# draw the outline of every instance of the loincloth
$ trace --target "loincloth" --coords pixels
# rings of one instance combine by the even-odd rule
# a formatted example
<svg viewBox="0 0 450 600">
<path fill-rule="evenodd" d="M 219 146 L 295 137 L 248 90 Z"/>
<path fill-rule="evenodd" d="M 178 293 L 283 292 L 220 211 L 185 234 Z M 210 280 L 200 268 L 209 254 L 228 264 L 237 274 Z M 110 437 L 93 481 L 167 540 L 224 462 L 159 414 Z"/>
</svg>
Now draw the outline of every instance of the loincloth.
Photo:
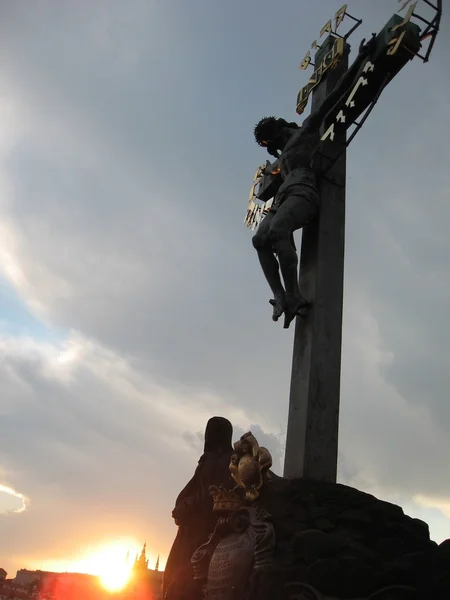
<svg viewBox="0 0 450 600">
<path fill-rule="evenodd" d="M 317 205 L 319 204 L 319 193 L 316 186 L 305 183 L 303 184 L 295 184 L 284 190 L 276 195 L 273 201 L 269 212 L 276 212 L 283 202 L 289 197 L 295 196 Z"/>
</svg>

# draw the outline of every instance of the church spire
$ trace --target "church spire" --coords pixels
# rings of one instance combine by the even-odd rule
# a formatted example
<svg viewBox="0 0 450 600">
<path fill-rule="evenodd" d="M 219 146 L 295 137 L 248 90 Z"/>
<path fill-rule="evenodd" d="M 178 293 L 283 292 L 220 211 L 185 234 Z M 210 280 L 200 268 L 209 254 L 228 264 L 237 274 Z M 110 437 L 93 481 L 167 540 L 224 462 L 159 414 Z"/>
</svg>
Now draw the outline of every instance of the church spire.
<svg viewBox="0 0 450 600">
<path fill-rule="evenodd" d="M 158 553 L 158 555 L 155 566 L 155 571 L 159 571 L 159 566 L 160 556 Z"/>
<path fill-rule="evenodd" d="M 145 541 L 139 558 L 137 562 L 138 562 L 139 567 L 143 570 L 148 568 L 148 560 L 146 556 L 146 543 Z"/>
</svg>

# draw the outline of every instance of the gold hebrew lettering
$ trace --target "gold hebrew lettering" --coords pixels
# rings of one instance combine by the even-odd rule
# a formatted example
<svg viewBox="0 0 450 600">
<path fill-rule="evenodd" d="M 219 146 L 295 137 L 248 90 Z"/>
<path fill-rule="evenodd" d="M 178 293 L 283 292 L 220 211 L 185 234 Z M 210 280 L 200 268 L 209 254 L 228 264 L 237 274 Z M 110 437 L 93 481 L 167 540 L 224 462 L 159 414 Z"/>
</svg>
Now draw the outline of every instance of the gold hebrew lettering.
<svg viewBox="0 0 450 600">
<path fill-rule="evenodd" d="M 342 38 L 337 38 L 333 46 L 331 53 L 332 56 L 329 68 L 333 69 L 337 65 L 344 54 L 345 50 L 345 40 Z"/>
<path fill-rule="evenodd" d="M 345 51 L 345 42 L 344 38 L 338 38 L 335 42 L 333 46 L 333 50 L 335 55 L 343 56 Z"/>
<path fill-rule="evenodd" d="M 304 111 L 307 105 L 307 98 L 306 101 L 302 101 L 297 103 L 296 112 L 299 115 L 301 115 Z"/>
<path fill-rule="evenodd" d="M 334 65 L 335 61 L 339 61 L 342 56 L 344 55 L 345 47 L 345 40 L 342 38 L 337 38 L 334 43 L 331 51 L 332 61 L 331 61 Z"/>
<path fill-rule="evenodd" d="M 403 38 L 404 37 L 406 32 L 404 30 L 399 37 L 394 39 L 390 41 L 388 45 L 391 46 L 387 51 L 387 55 L 391 55 L 389 56 L 395 55 L 399 48 Z"/>
<path fill-rule="evenodd" d="M 324 57 L 318 67 L 312 74 L 307 85 L 300 90 L 297 96 L 297 106 L 296 111 L 300 116 L 307 105 L 309 96 L 314 89 L 320 82 L 325 72 L 336 65 L 344 54 L 345 50 L 345 40 L 342 38 L 337 38 L 334 43 L 332 48 Z"/>
<path fill-rule="evenodd" d="M 299 93 L 297 97 L 297 104 L 300 105 L 304 103 L 306 107 L 309 93 L 309 89 L 308 85 L 302 88 Z"/>
<path fill-rule="evenodd" d="M 306 87 L 308 88 L 307 92 L 308 96 L 309 94 L 313 88 L 314 87 L 317 85 L 318 81 L 318 70 L 315 70 L 311 76 Z"/>
<path fill-rule="evenodd" d="M 338 28 L 344 19 L 346 14 L 347 6 L 349 5 L 345 4 L 336 12 L 335 17 L 335 30 L 336 32 Z"/>
<path fill-rule="evenodd" d="M 415 8 L 417 4 L 417 1 L 411 5 L 402 22 L 394 26 L 391 31 L 395 31 L 406 25 L 410 20 L 413 14 Z"/>
<path fill-rule="evenodd" d="M 334 46 L 336 45 L 333 45 L 332 49 L 325 55 L 319 66 L 318 72 L 320 77 L 321 78 L 324 73 L 330 68 L 333 63 L 334 57 Z"/>
<path fill-rule="evenodd" d="M 320 37 L 322 37 L 327 31 L 330 35 L 332 32 L 332 23 L 331 18 L 323 27 L 320 32 Z"/>
<path fill-rule="evenodd" d="M 316 85 L 320 82 L 324 73 L 328 68 L 327 59 L 330 55 L 330 53 L 327 53 L 322 60 L 315 72 L 316 76 Z"/>
<path fill-rule="evenodd" d="M 311 62 L 311 56 L 310 51 L 308 51 L 298 67 L 302 70 L 306 70 Z"/>
<path fill-rule="evenodd" d="M 405 0 L 403 4 L 399 10 L 400 13 L 411 1 L 412 0 L 410 0 Z M 398 0 L 398 3 L 400 3 L 404 0 Z"/>
<path fill-rule="evenodd" d="M 309 96 L 311 91 L 314 87 L 306 86 L 299 92 L 297 99 L 297 106 L 298 114 L 301 114 L 304 110 L 308 103 Z"/>
</svg>

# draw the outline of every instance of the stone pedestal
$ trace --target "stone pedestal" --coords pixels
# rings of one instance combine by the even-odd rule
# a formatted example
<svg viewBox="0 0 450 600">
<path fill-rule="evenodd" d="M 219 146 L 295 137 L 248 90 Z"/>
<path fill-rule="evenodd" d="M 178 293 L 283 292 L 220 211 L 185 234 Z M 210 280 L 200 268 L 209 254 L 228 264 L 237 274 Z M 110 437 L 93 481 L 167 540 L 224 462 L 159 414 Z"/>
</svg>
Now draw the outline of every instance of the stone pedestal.
<svg viewBox="0 0 450 600">
<path fill-rule="evenodd" d="M 195 550 L 192 556 L 178 555 L 178 570 L 165 590 L 163 600 L 450 600 L 450 539 L 439 545 L 430 540 L 428 525 L 422 521 L 407 516 L 400 507 L 350 487 L 330 482 L 300 478 L 281 478 L 268 471 L 271 460 L 270 452 L 260 445 L 249 431 L 235 444 L 229 467 L 236 485 L 231 488 L 211 484 L 209 491 L 213 499 L 212 512 L 205 510 L 195 518 L 210 532 L 208 540 Z"/>
<path fill-rule="evenodd" d="M 209 600 L 450 600 L 450 539 L 440 545 L 430 540 L 427 524 L 404 514 L 401 508 L 344 485 L 309 480 L 280 478 L 272 474 L 271 481 L 264 489 L 257 503 L 222 522 L 222 533 L 215 531 L 209 542 L 198 551 L 204 579 L 203 590 Z"/>
<path fill-rule="evenodd" d="M 428 525 L 422 521 L 407 516 L 399 506 L 379 500 L 373 496 L 344 485 L 301 479 L 288 480 L 274 476 L 261 498 L 262 505 L 272 516 L 277 543 L 273 563 L 276 574 L 278 594 L 275 598 L 290 600 L 447 600 L 450 596 L 450 539 L 440 545 L 430 540 Z"/>
</svg>

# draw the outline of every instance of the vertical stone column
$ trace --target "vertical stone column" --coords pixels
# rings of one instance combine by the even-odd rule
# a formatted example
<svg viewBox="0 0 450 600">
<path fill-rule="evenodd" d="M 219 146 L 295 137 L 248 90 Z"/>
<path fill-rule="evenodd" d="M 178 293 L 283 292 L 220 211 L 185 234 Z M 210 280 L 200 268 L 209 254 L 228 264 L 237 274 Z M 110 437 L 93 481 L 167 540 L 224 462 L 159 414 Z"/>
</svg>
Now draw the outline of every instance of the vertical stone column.
<svg viewBox="0 0 450 600">
<path fill-rule="evenodd" d="M 284 477 L 302 477 L 325 481 L 335 482 L 337 469 L 342 326 L 344 265 L 346 169 L 346 152 L 319 182 L 320 200 L 321 204 L 319 217 L 314 222 L 303 229 L 300 262 L 300 291 L 312 304 L 305 318 L 297 317 L 295 328 L 284 473 Z M 317 108 L 336 85 L 337 81 L 348 68 L 348 52 L 335 69 L 327 71 L 312 95 L 312 109 Z M 346 135 L 345 130 L 338 132 L 333 142 L 328 141 L 323 144 L 323 155 L 332 159 L 341 151 Z M 330 48 L 333 40 L 329 37 L 315 56 L 315 64 L 319 66 L 321 58 Z M 317 157 L 323 164 L 327 164 L 325 157 Z"/>
</svg>

